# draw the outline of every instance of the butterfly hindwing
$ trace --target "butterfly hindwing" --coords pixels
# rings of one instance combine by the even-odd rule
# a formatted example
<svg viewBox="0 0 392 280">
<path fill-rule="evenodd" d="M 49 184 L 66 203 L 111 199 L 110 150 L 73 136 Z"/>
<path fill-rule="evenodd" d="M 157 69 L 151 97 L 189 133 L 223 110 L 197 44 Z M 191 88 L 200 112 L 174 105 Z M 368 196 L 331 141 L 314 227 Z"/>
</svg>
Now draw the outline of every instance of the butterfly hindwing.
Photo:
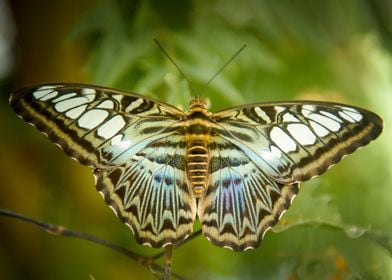
<svg viewBox="0 0 392 280">
<path fill-rule="evenodd" d="M 335 103 L 308 101 L 295 102 L 272 103 L 249 105 L 222 111 L 213 115 L 222 128 L 220 132 L 223 138 L 232 142 L 246 154 L 270 177 L 283 184 L 305 181 L 324 172 L 331 166 L 340 161 L 342 157 L 353 152 L 360 147 L 367 144 L 378 136 L 382 130 L 382 120 L 375 114 L 366 110 Z"/>
<path fill-rule="evenodd" d="M 227 247 L 237 251 L 258 247 L 266 231 L 277 223 L 281 215 L 290 205 L 298 190 L 298 184 L 284 185 L 278 183 L 267 176 L 245 153 L 229 142 L 218 137 L 210 146 L 211 159 L 209 184 L 205 195 L 199 203 L 198 215 L 201 221 L 203 234 L 213 243 L 222 247 Z"/>
<path fill-rule="evenodd" d="M 157 247 L 161 247 L 167 244 L 174 244 L 184 239 L 191 233 L 196 215 L 196 201 L 187 181 L 185 169 L 185 157 L 184 144 L 182 137 L 178 135 L 172 135 L 153 142 L 131 157 L 126 165 L 107 170 L 95 170 L 98 191 L 103 195 L 106 202 L 116 213 L 123 222 L 130 226 L 139 243 Z"/>
</svg>

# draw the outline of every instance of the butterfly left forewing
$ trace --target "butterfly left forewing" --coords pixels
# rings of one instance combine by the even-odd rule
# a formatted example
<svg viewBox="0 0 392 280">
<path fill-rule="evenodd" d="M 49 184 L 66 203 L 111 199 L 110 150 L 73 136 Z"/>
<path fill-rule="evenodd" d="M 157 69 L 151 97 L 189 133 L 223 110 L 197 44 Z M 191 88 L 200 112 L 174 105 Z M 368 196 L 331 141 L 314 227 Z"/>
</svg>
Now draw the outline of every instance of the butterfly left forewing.
<svg viewBox="0 0 392 280">
<path fill-rule="evenodd" d="M 150 142 L 172 133 L 171 127 L 184 113 L 174 107 L 139 95 L 96 86 L 80 84 L 48 84 L 28 87 L 17 90 L 11 95 L 10 102 L 13 109 L 25 120 L 47 135 L 52 141 L 60 146 L 66 154 L 76 159 L 83 164 L 96 167 L 110 166 L 124 164 L 127 159 Z"/>
<path fill-rule="evenodd" d="M 283 184 L 305 181 L 324 172 L 331 166 L 337 163 L 346 155 L 367 144 L 379 136 L 382 130 L 382 121 L 376 114 L 360 108 L 334 103 L 311 101 L 287 102 L 249 105 L 219 112 L 215 116 L 216 121 L 220 124 L 222 137 L 235 144 L 272 178 Z"/>
</svg>

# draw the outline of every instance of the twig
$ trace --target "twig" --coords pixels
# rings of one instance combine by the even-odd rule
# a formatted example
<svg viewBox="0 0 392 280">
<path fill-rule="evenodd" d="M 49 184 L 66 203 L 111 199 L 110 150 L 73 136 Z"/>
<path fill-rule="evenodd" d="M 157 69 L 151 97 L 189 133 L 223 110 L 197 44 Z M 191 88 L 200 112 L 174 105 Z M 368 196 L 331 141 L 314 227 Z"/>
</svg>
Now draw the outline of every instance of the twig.
<svg viewBox="0 0 392 280">
<path fill-rule="evenodd" d="M 78 231 L 69 229 L 63 226 L 52 224 L 47 223 L 9 210 L 4 209 L 0 209 L 0 215 L 3 216 L 23 221 L 29 223 L 50 234 L 68 237 L 71 237 L 84 240 L 100 245 L 118 252 L 128 257 L 142 265 L 149 268 L 152 273 L 158 278 L 161 278 L 156 272 L 163 274 L 167 271 L 167 268 L 157 264 L 156 265 L 155 260 L 159 259 L 155 256 L 150 257 L 137 254 L 124 247 L 104 239 L 102 239 L 92 235 Z M 183 280 L 183 277 L 171 271 L 169 274 L 170 275 L 177 279 Z M 164 254 L 159 254 L 161 257 Z"/>
</svg>

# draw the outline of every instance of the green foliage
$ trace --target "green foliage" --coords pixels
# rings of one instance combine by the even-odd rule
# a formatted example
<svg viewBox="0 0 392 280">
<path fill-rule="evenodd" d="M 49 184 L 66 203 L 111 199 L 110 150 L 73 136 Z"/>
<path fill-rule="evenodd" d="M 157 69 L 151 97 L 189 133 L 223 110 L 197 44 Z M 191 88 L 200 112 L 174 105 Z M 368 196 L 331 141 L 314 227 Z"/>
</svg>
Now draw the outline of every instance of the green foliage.
<svg viewBox="0 0 392 280">
<path fill-rule="evenodd" d="M 185 109 L 192 96 L 200 95 L 209 99 L 213 111 L 246 103 L 278 100 L 313 99 L 342 102 L 367 108 L 380 114 L 387 124 L 383 136 L 364 150 L 350 157 L 321 177 L 303 185 L 297 198 L 278 226 L 268 233 L 259 249 L 238 253 L 215 247 L 202 237 L 192 240 L 174 252 L 173 270 L 189 279 L 389 279 L 392 275 L 391 243 L 392 153 L 387 142 L 392 136 L 388 122 L 392 124 L 392 89 L 391 26 L 390 4 L 386 1 L 245 1 L 148 1 L 102 0 L 95 3 L 67 35 L 68 45 L 84 43 L 83 64 L 88 74 L 88 82 L 135 92 L 154 97 Z M 86 229 L 92 234 L 101 235 L 143 253 L 151 253 L 156 251 L 137 245 L 128 229 L 117 221 L 94 191 L 88 172 L 82 173 L 80 166 L 69 162 L 55 149 L 40 146 L 46 140 L 26 131 L 26 127 L 15 120 L 15 124 L 6 125 L 4 129 L 18 136 L 16 141 L 5 138 L 4 153 L 10 162 L 0 161 L 5 171 L 11 165 L 31 179 L 28 185 L 21 179 L 14 183 L 19 189 L 7 194 L 16 206 L 33 205 L 37 215 L 53 222 Z M 89 271 L 94 279 L 128 279 L 153 277 L 143 267 L 104 249 L 58 238 L 42 236 L 29 229 L 25 249 L 18 248 L 18 253 L 11 256 L 6 246 L 0 252 L 0 260 L 5 259 L 9 265 L 8 274 L 21 279 L 30 273 L 42 279 L 54 279 L 85 278 Z M 207 81 L 246 43 L 248 47 L 239 55 L 207 86 Z M 157 38 L 170 56 L 187 76 L 188 82 L 152 41 Z M 18 254 L 32 254 L 38 261 L 31 266 L 16 261 Z M 12 231 L 23 237 L 22 231 L 12 224 Z M 35 144 L 25 145 L 26 139 L 18 139 L 24 135 Z M 37 192 L 31 195 L 24 194 L 29 187 Z M 39 166 L 33 160 L 42 154 Z M 31 243 L 35 242 L 42 246 L 36 249 Z M 17 176 L 15 171 L 6 177 Z M 25 164 L 26 156 L 31 162 Z"/>
</svg>

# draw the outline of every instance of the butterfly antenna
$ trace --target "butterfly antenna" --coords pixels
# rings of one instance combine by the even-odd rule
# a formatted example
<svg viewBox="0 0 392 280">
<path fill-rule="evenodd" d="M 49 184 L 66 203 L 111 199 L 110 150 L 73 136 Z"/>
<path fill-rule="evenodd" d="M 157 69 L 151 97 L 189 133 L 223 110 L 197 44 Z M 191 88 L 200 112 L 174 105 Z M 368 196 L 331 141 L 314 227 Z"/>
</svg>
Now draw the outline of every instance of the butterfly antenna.
<svg viewBox="0 0 392 280">
<path fill-rule="evenodd" d="M 227 66 L 228 65 L 245 49 L 247 45 L 245 44 L 227 61 L 210 79 L 206 84 L 206 86 L 210 84 L 216 77 L 217 76 L 224 70 Z"/>
<path fill-rule="evenodd" d="M 193 93 L 197 93 L 196 92 L 192 86 L 190 81 L 182 70 L 178 65 L 170 56 L 165 50 L 163 47 L 155 37 L 154 40 L 154 41 L 158 47 L 165 55 L 171 62 L 176 68 L 182 76 L 187 82 L 190 88 Z"/>
</svg>

